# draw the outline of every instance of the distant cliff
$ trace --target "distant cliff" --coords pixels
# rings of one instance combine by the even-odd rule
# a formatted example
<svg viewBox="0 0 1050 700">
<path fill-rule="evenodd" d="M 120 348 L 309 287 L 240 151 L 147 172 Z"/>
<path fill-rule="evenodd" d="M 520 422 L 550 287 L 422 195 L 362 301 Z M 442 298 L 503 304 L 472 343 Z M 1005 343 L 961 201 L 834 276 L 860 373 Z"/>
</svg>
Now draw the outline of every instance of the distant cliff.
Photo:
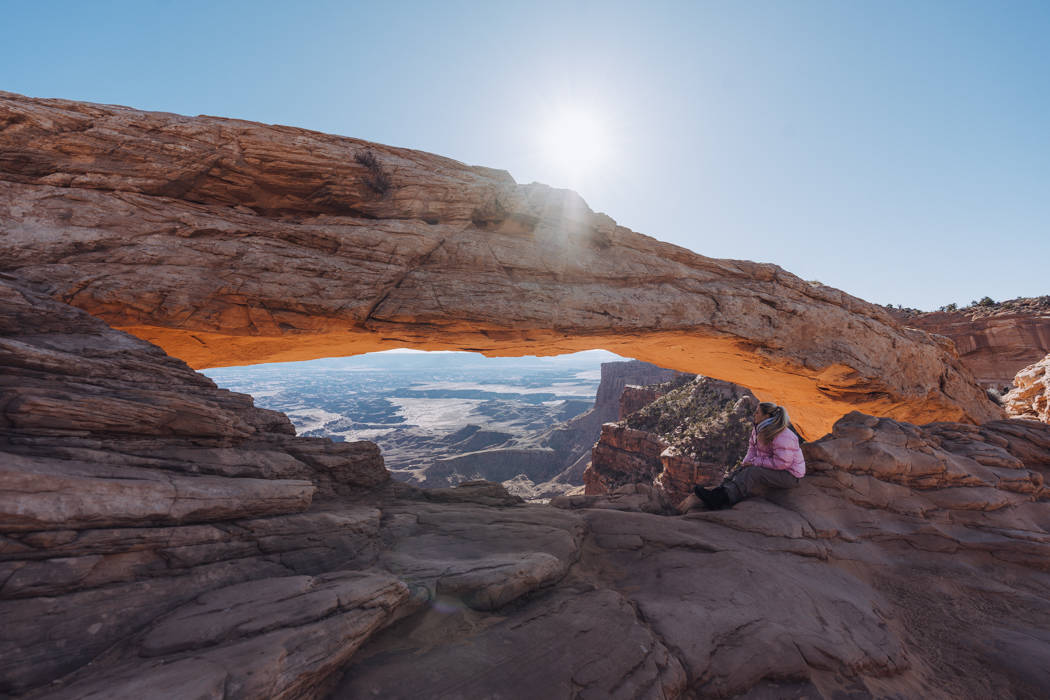
<svg viewBox="0 0 1050 700">
<path fill-rule="evenodd" d="M 603 363 L 594 406 L 587 411 L 563 423 L 537 433 L 513 437 L 500 444 L 443 457 L 425 470 L 425 486 L 446 486 L 460 481 L 480 478 L 497 481 L 512 481 L 507 487 L 526 498 L 545 498 L 583 484 L 583 472 L 590 460 L 591 449 L 599 437 L 602 424 L 619 418 L 621 394 L 628 385 L 654 384 L 689 375 L 636 360 Z"/>
<path fill-rule="evenodd" d="M 889 310 L 903 324 L 950 338 L 956 345 L 963 363 L 976 377 L 979 383 L 987 387 L 1002 390 L 1011 386 L 1017 371 L 1043 358 L 1050 350 L 1050 295 L 1036 298 L 1021 298 L 1003 302 L 978 303 L 962 309 L 923 313 L 910 310 Z"/>
</svg>

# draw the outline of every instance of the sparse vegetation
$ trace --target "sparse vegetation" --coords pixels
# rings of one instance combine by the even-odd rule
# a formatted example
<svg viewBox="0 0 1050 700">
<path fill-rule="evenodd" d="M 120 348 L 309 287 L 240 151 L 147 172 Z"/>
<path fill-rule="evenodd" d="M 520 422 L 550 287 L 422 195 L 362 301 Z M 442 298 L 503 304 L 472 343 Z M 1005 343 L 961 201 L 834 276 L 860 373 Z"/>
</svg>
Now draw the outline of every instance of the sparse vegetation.
<svg viewBox="0 0 1050 700">
<path fill-rule="evenodd" d="M 752 426 L 750 421 L 753 400 L 742 405 L 738 397 L 728 397 L 705 385 L 704 380 L 686 376 L 660 387 L 678 387 L 625 419 L 625 424 L 629 427 L 657 434 L 672 446 L 699 463 L 724 465 L 730 471 L 738 466 L 745 453 Z"/>
<path fill-rule="evenodd" d="M 364 179 L 365 184 L 375 193 L 382 196 L 389 192 L 392 186 L 392 182 L 388 174 L 373 151 L 368 150 L 354 154 L 354 159 L 357 163 L 365 167 L 368 173 Z"/>
</svg>

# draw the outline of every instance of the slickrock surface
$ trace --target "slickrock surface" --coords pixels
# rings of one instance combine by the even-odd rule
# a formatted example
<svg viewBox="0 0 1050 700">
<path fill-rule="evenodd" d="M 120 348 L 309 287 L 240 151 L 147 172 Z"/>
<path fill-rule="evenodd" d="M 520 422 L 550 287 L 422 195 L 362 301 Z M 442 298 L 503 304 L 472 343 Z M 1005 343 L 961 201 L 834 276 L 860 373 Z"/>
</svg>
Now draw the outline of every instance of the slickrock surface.
<svg viewBox="0 0 1050 700">
<path fill-rule="evenodd" d="M 727 511 L 695 511 L 680 519 L 634 512 L 652 507 L 652 489 L 642 486 L 607 495 L 566 497 L 552 501 L 582 514 L 592 534 L 578 568 L 627 592 L 651 630 L 683 663 L 690 693 L 698 697 L 918 697 L 931 698 L 1044 697 L 1050 686 L 1050 507 L 1043 481 L 1050 472 L 1050 427 L 1028 421 L 999 421 L 976 427 L 951 422 L 918 426 L 852 413 L 840 420 L 831 435 L 804 447 L 810 472 L 798 488 L 746 501 Z"/>
<path fill-rule="evenodd" d="M 1019 418 L 1026 418 L 1050 423 L 1050 354 L 1041 360 L 1021 370 L 1014 379 L 1014 388 L 1003 397 L 1003 402 L 1009 415 Z"/>
<path fill-rule="evenodd" d="M 955 343 L 962 362 L 977 378 L 982 385 L 996 388 L 1009 387 L 1018 371 L 1040 359 L 1050 351 L 1050 297 L 1010 300 L 990 307 L 975 306 L 952 312 L 933 312 L 898 316 L 903 324 L 948 337 Z"/>
<path fill-rule="evenodd" d="M 719 484 L 728 469 L 738 466 L 746 453 L 752 426 L 751 418 L 758 403 L 751 391 L 733 384 L 705 377 L 697 377 L 685 383 L 681 380 L 661 391 L 650 390 L 650 394 L 662 394 L 648 404 L 617 422 L 604 424 L 598 442 L 594 445 L 591 463 L 584 474 L 585 494 L 592 495 L 610 493 L 627 484 L 643 484 L 654 486 L 667 505 L 677 504 L 691 492 L 694 484 Z"/>
<path fill-rule="evenodd" d="M 808 283 L 772 264 L 713 259 L 640 235 L 591 210 L 575 193 L 535 184 L 518 186 L 506 172 L 464 165 L 446 158 L 298 129 L 210 117 L 188 117 L 58 100 L 37 100 L 2 92 L 0 103 L 0 269 L 46 284 L 50 294 L 145 339 L 196 367 L 314 358 L 398 347 L 475 350 L 491 354 L 559 353 L 599 347 L 660 365 L 743 384 L 760 397 L 789 406 L 800 427 L 820 435 L 852 408 L 905 420 L 983 421 L 1002 417 L 946 343 L 896 323 L 884 309 L 825 286 Z"/>
<path fill-rule="evenodd" d="M 4 466 L 0 508 L 0 694 L 32 698 L 586 697 L 622 698 L 810 697 L 1043 698 L 1050 689 L 1050 510 L 1043 482 L 1050 468 L 1050 425 L 1024 420 L 913 425 L 851 412 L 831 434 L 805 447 L 811 474 L 794 490 L 744 502 L 731 510 L 667 517 L 651 513 L 653 488 L 633 484 L 614 494 L 561 498 L 562 508 L 522 504 L 495 483 L 424 492 L 385 479 L 381 458 L 368 443 L 340 445 L 292 436 L 282 415 L 253 408 L 250 398 L 221 390 L 161 350 L 0 275 L 0 465 Z"/>
</svg>

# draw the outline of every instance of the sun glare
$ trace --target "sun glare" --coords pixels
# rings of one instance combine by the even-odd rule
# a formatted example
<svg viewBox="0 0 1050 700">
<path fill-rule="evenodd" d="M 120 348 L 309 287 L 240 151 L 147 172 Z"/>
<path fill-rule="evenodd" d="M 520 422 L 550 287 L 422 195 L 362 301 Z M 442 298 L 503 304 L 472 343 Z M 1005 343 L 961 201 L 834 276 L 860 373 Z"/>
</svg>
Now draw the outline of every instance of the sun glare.
<svg viewBox="0 0 1050 700">
<path fill-rule="evenodd" d="M 552 114 L 544 125 L 540 136 L 545 158 L 560 169 L 568 176 L 578 176 L 599 166 L 607 155 L 607 135 L 602 123 L 591 114 L 581 109 L 564 109 Z"/>
</svg>

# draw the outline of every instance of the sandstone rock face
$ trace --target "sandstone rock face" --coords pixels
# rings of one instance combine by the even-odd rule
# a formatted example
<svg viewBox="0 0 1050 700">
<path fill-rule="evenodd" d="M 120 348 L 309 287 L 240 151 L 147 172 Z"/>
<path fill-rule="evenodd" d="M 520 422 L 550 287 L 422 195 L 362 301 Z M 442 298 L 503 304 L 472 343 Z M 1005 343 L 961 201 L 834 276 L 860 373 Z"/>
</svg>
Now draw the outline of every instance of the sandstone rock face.
<svg viewBox="0 0 1050 700">
<path fill-rule="evenodd" d="M 250 397 L 217 389 L 211 381 L 146 342 L 114 330 L 84 312 L 54 301 L 9 276 L 0 275 L 0 581 L 0 615 L 5 631 L 0 650 L 0 693 L 15 692 L 45 683 L 86 663 L 154 618 L 215 587 L 318 569 L 320 561 L 350 563 L 372 546 L 368 533 L 377 531 L 379 513 L 375 509 L 332 505 L 334 499 L 380 485 L 389 478 L 372 443 L 334 444 L 326 440 L 296 438 L 286 416 L 254 407 Z M 293 670 L 272 688 L 297 687 L 314 671 Z M 145 680 L 136 671 L 125 694 L 132 698 Z M 233 681 L 217 671 L 206 680 L 220 688 Z M 304 641 L 297 641 L 301 654 L 315 654 Z M 364 626 L 373 629 L 386 616 L 378 615 Z M 171 669 L 158 667 L 156 672 L 167 678 Z M 79 698 L 97 692 L 86 687 Z"/>
<path fill-rule="evenodd" d="M 935 312 L 909 315 L 900 319 L 903 324 L 948 337 L 955 343 L 961 360 L 983 386 L 995 388 L 1009 387 L 1018 371 L 1050 353 L 1050 296 L 1041 298 L 1016 300 L 988 308 L 977 306 L 953 312 Z"/>
<path fill-rule="evenodd" d="M 638 386 L 628 385 L 624 390 L 620 397 L 618 418 L 616 420 L 623 420 L 628 416 L 634 413 L 648 405 L 667 393 L 667 392 L 656 386 Z"/>
<path fill-rule="evenodd" d="M 798 488 L 744 501 L 729 511 L 695 512 L 674 521 L 640 512 L 652 503 L 651 489 L 641 485 L 611 494 L 563 497 L 551 502 L 583 515 L 596 544 L 580 562 L 629 595 L 652 630 L 667 648 L 679 650 L 689 689 L 697 697 L 1041 697 L 1050 689 L 1050 638 L 1044 627 L 1050 620 L 1050 536 L 1050 508 L 1044 483 L 1050 469 L 1050 427 L 1027 421 L 995 421 L 979 428 L 954 422 L 918 426 L 852 413 L 840 420 L 831 434 L 804 447 L 810 472 Z"/>
<path fill-rule="evenodd" d="M 1021 370 L 1014 379 L 1015 388 L 1002 397 L 1008 414 L 1014 417 L 1034 419 L 1050 424 L 1050 354 L 1041 360 Z"/>
<path fill-rule="evenodd" d="M 283 416 L 254 408 L 249 398 L 222 390 L 157 349 L 4 276 L 0 285 L 0 463 L 17 489 L 0 491 L 0 694 L 19 697 L 82 698 L 560 697 L 645 698 L 808 697 L 1038 698 L 1050 691 L 1050 505 L 1044 483 L 1050 468 L 1050 425 L 1025 420 L 915 425 L 853 413 L 840 420 L 831 434 L 805 446 L 810 472 L 798 488 L 742 502 L 731 510 L 664 518 L 658 488 L 631 484 L 612 494 L 562 497 L 559 508 L 521 504 L 496 483 L 475 483 L 427 492 L 383 480 L 381 459 L 366 444 L 340 447 L 291 435 Z M 100 408 L 91 415 L 71 412 L 82 401 Z"/>
<path fill-rule="evenodd" d="M 7 93 L 0 94 L 0 269 L 46 285 L 50 294 L 162 347 L 196 367 L 314 358 L 398 347 L 477 350 L 492 355 L 566 352 L 599 347 L 662 366 L 736 382 L 791 409 L 798 425 L 813 434 L 825 433 L 836 419 L 853 408 L 902 420 L 986 421 L 1003 415 L 979 390 L 951 347 L 920 331 L 903 328 L 882 309 L 833 289 L 809 283 L 773 265 L 711 259 L 630 231 L 590 209 L 576 194 L 539 185 L 518 186 L 508 174 L 422 153 L 291 128 L 209 117 L 194 118 L 58 100 L 36 100 Z"/>
<path fill-rule="evenodd" d="M 545 498 L 562 494 L 583 484 L 584 472 L 590 462 L 592 448 L 599 437 L 604 423 L 618 419 L 621 395 L 631 383 L 651 384 L 663 382 L 689 375 L 635 360 L 601 363 L 601 376 L 593 408 L 562 424 L 537 435 L 511 441 L 511 449 L 525 447 L 544 450 L 548 453 L 541 471 L 526 474 L 537 485 L 520 487 L 509 481 L 507 487 L 519 489 L 533 498 Z M 492 450 L 497 455 L 503 450 Z M 486 478 L 494 478 L 486 474 Z"/>
<path fill-rule="evenodd" d="M 752 428 L 751 417 L 759 401 L 746 388 L 704 377 L 698 377 L 676 389 L 670 386 L 656 387 L 638 393 L 659 395 L 657 399 L 618 422 L 603 425 L 601 436 L 593 448 L 591 465 L 584 474 L 585 494 L 609 493 L 628 484 L 654 485 L 667 504 L 676 504 L 688 495 L 696 484 L 718 484 L 729 469 L 737 466 L 746 453 L 748 440 Z"/>
</svg>

